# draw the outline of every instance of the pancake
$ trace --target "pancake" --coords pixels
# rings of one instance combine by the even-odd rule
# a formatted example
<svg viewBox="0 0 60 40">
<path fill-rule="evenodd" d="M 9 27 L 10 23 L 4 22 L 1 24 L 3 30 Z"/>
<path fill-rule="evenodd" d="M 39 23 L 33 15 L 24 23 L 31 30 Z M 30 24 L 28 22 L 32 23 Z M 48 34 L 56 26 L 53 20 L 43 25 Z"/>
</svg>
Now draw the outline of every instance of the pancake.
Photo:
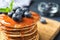
<svg viewBox="0 0 60 40">
<path fill-rule="evenodd" d="M 37 13 L 33 12 L 31 12 L 32 16 L 32 18 L 28 18 L 24 17 L 22 20 L 24 21 L 17 23 L 19 22 L 16 22 L 11 18 L 9 16 L 5 15 L 4 14 L 0 15 L 0 18 L 1 28 L 4 32 L 6 34 L 7 40 L 37 40 L 38 31 L 37 30 L 37 21 L 38 21 L 40 17 Z"/>
<path fill-rule="evenodd" d="M 34 30 L 34 31 L 28 34 L 24 34 L 14 35 L 7 34 L 7 36 L 12 37 L 21 37 L 33 35 L 37 30 Z"/>
<path fill-rule="evenodd" d="M 37 38 L 38 38 L 38 33 L 37 32 L 35 34 L 28 36 L 24 37 L 20 37 L 16 38 L 14 37 L 10 37 L 8 38 L 15 40 L 13 39 L 18 40 L 16 39 L 21 40 L 19 39 L 24 40 L 33 40 Z"/>
<path fill-rule="evenodd" d="M 37 26 L 36 25 L 31 28 L 32 29 L 27 30 L 23 30 L 11 32 L 12 31 L 5 31 L 7 34 L 11 34 L 16 35 L 14 34 L 18 35 L 19 33 L 19 36 L 21 32 L 23 35 L 28 34 L 31 32 L 34 32 L 32 31 L 36 30 Z M 35 26 L 36 26 L 36 27 L 35 28 Z"/>
</svg>

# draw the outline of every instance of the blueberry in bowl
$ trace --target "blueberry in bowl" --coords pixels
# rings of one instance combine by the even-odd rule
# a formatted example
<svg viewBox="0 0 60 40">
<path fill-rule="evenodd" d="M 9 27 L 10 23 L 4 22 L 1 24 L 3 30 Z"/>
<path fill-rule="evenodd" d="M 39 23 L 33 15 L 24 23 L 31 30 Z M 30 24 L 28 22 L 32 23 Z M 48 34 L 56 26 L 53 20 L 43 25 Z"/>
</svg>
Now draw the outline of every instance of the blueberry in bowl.
<svg viewBox="0 0 60 40">
<path fill-rule="evenodd" d="M 41 2 L 38 6 L 39 13 L 40 11 L 42 14 L 42 16 L 52 17 L 56 15 L 55 14 L 59 11 L 59 5 L 57 3 L 51 2 L 46 3 L 48 2 Z"/>
</svg>

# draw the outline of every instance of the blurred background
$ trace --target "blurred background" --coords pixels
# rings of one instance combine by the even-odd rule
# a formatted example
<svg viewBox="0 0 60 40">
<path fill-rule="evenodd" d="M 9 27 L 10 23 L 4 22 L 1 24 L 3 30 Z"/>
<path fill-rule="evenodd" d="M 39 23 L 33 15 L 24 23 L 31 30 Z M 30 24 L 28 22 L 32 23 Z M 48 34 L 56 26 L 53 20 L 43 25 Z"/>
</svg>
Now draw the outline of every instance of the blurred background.
<svg viewBox="0 0 60 40">
<path fill-rule="evenodd" d="M 55 16 L 54 17 L 47 17 L 47 18 L 50 18 L 58 21 L 60 21 L 60 13 L 59 12 L 60 12 L 60 0 L 33 0 L 32 5 L 31 5 L 30 10 L 34 11 L 38 13 L 41 15 L 40 11 L 38 11 L 38 4 L 40 4 L 41 2 L 52 2 L 52 3 L 54 2 L 54 3 L 57 3 L 59 5 L 59 12 L 55 14 Z M 46 16 L 45 17 L 46 17 Z"/>
<path fill-rule="evenodd" d="M 30 10 L 34 11 L 33 11 L 38 13 L 41 15 L 40 11 L 38 10 L 38 4 L 40 4 L 41 2 L 54 2 L 54 3 L 57 3 L 59 5 L 59 12 L 57 12 L 54 17 L 49 17 L 47 16 L 47 18 L 53 19 L 52 19 L 60 22 L 60 0 L 33 0 L 32 5 L 31 5 Z M 60 40 L 60 31 L 58 35 L 55 38 L 54 40 Z M 46 16 L 45 16 L 46 17 Z"/>
</svg>

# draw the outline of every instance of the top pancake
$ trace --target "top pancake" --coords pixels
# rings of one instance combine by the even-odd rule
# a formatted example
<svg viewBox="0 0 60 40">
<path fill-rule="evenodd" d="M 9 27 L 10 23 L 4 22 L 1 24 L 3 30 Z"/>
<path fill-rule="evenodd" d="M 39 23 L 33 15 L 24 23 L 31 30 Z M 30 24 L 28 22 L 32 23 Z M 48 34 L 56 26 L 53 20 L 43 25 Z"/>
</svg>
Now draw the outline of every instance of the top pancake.
<svg viewBox="0 0 60 40">
<path fill-rule="evenodd" d="M 36 24 L 36 23 L 39 19 L 40 17 L 37 13 L 33 12 L 31 12 L 32 16 L 32 18 L 28 18 L 24 17 L 22 20 L 22 22 L 16 22 L 11 18 L 8 16 L 4 14 L 0 14 L 0 23 L 6 27 L 15 28 L 19 28 L 30 27 L 32 25 Z"/>
</svg>

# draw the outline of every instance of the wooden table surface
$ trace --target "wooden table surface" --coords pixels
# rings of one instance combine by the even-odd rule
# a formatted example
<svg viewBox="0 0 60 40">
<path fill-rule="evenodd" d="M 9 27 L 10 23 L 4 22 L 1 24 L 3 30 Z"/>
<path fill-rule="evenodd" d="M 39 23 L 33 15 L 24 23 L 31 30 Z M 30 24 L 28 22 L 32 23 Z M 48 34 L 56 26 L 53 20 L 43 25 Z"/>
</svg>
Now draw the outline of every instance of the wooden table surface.
<svg viewBox="0 0 60 40">
<path fill-rule="evenodd" d="M 53 20 L 46 18 L 45 18 L 47 22 L 47 24 L 43 24 L 39 22 L 41 21 L 38 21 L 37 25 L 38 27 L 38 31 L 40 36 L 40 40 L 53 40 L 55 36 L 56 36 L 59 31 L 60 23 L 54 20 Z M 0 28 L 0 40 L 4 40 L 5 37 L 4 34 L 1 30 Z"/>
<path fill-rule="evenodd" d="M 45 18 L 47 22 L 47 24 L 43 24 L 39 22 L 37 23 L 38 29 L 40 35 L 40 39 L 43 40 L 53 40 L 55 36 L 56 36 L 59 31 L 60 23 L 54 20 L 53 20 L 46 18 Z"/>
</svg>

